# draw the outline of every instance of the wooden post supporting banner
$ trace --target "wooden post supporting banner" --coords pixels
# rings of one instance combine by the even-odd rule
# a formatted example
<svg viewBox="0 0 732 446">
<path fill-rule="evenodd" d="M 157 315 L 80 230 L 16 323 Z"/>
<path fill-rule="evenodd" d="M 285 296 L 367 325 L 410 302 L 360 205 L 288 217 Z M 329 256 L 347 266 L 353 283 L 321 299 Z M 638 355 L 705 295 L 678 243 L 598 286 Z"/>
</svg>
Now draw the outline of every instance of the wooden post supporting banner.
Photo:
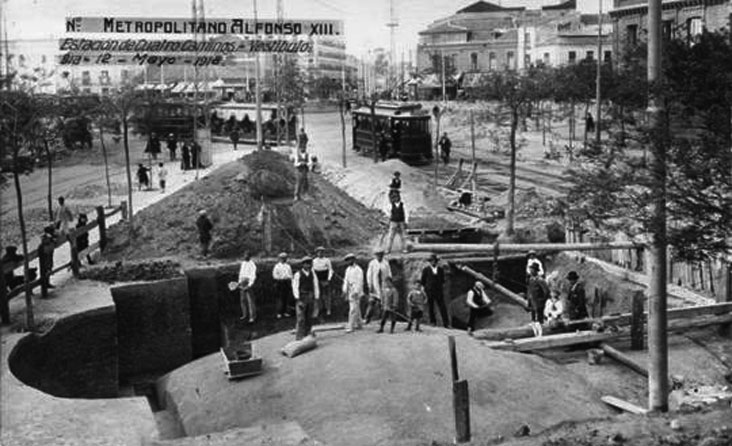
<svg viewBox="0 0 732 446">
<path fill-rule="evenodd" d="M 79 277 L 80 264 L 77 246 L 76 245 L 76 235 L 75 230 L 70 237 L 68 241 L 70 249 L 70 253 L 71 265 L 72 273 L 75 278 Z"/>
<path fill-rule="evenodd" d="M 644 296 L 643 291 L 635 291 L 632 297 L 631 328 L 630 332 L 631 334 L 631 350 L 643 350 L 644 346 Z"/>
<path fill-rule="evenodd" d="M 470 412 L 469 399 L 468 382 L 464 380 L 453 382 L 453 398 L 455 418 L 456 432 L 455 443 L 462 443 L 469 442 L 471 438 L 470 423 Z"/>
<path fill-rule="evenodd" d="M 99 243 L 100 251 L 104 251 L 106 247 L 107 243 L 106 228 L 106 219 L 103 206 L 97 206 L 96 209 L 97 219 L 99 231 Z M 121 205 L 122 209 L 122 218 L 125 219 L 126 211 L 126 203 L 123 201 Z"/>
<path fill-rule="evenodd" d="M 453 336 L 448 336 L 448 344 L 451 363 L 452 378 L 453 382 L 457 382 L 459 379 L 457 359 L 456 352 L 456 347 L 455 340 Z"/>
</svg>

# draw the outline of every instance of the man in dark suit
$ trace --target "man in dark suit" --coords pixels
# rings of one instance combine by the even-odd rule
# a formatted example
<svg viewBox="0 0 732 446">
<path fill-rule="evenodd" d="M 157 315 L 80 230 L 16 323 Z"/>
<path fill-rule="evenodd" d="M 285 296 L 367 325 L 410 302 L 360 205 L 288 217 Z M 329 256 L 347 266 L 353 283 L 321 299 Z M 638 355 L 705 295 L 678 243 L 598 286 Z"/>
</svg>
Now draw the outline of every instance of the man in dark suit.
<svg viewBox="0 0 732 446">
<path fill-rule="evenodd" d="M 444 327 L 449 328 L 450 326 L 446 306 L 443 297 L 443 292 L 445 280 L 444 275 L 444 271 L 438 267 L 438 258 L 435 254 L 431 254 L 429 258 L 429 264 L 422 270 L 421 279 L 420 281 L 428 298 L 428 305 L 430 321 L 433 325 L 436 325 L 436 317 L 434 309 L 435 304 L 437 304 Z"/>
</svg>

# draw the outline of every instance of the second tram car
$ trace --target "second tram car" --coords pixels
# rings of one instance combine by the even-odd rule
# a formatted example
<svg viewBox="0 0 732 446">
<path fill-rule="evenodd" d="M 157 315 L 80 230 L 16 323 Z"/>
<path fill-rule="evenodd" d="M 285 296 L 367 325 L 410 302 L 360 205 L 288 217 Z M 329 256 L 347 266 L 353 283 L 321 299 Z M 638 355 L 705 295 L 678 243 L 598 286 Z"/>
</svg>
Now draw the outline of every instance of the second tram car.
<svg viewBox="0 0 732 446">
<path fill-rule="evenodd" d="M 137 132 L 146 135 L 153 133 L 157 134 L 161 138 L 171 134 L 175 135 L 178 139 L 191 138 L 193 135 L 193 129 L 194 111 L 198 118 L 198 125 L 200 129 L 205 126 L 204 108 L 202 104 L 197 104 L 198 110 L 194 110 L 194 106 L 192 103 L 179 101 L 161 101 L 159 102 L 147 102 L 139 106 L 135 111 L 135 115 L 134 124 Z"/>
<path fill-rule="evenodd" d="M 256 104 L 246 103 L 225 102 L 211 106 L 211 127 L 213 135 L 228 138 L 234 128 L 238 127 L 240 136 L 239 141 L 243 143 L 256 143 Z M 287 137 L 291 141 L 295 141 L 297 136 L 297 118 L 293 109 L 288 113 L 289 121 L 287 123 L 284 117 L 278 117 L 278 109 L 276 105 L 268 104 L 261 104 L 263 141 L 270 144 L 276 145 L 278 141 L 286 141 Z"/>
<path fill-rule="evenodd" d="M 362 153 L 373 153 L 374 139 L 377 151 L 384 146 L 386 157 L 396 157 L 409 164 L 422 164 L 427 163 L 433 158 L 430 131 L 430 115 L 428 110 L 423 109 L 420 103 L 409 103 L 387 102 L 380 101 L 375 104 L 373 114 L 370 106 L 362 106 L 352 111 L 353 127 L 353 149 Z"/>
</svg>

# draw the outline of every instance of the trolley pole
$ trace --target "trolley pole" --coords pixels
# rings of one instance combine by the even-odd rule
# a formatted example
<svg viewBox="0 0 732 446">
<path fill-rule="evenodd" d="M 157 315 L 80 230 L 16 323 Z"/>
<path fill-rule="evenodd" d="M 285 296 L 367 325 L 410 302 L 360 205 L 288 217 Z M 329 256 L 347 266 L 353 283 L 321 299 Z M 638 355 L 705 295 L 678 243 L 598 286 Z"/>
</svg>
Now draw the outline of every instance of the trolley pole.
<svg viewBox="0 0 732 446">
<path fill-rule="evenodd" d="M 647 76 L 650 88 L 649 106 L 647 110 L 652 132 L 652 144 L 649 165 L 653 179 L 652 189 L 653 193 L 650 254 L 648 295 L 649 303 L 648 331 L 649 359 L 649 396 L 648 401 L 650 411 L 668 411 L 668 363 L 666 257 L 666 189 L 665 184 L 666 174 L 664 136 L 665 127 L 663 103 L 659 86 L 662 74 L 661 43 L 661 0 L 650 0 L 648 8 L 648 67 Z"/>
</svg>

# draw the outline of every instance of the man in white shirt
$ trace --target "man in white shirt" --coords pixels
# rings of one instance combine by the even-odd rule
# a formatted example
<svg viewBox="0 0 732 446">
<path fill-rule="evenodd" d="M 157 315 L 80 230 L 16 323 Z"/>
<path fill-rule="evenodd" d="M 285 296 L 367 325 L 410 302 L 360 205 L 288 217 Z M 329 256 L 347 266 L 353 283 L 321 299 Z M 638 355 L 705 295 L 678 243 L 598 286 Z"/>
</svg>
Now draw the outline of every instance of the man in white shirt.
<svg viewBox="0 0 732 446">
<path fill-rule="evenodd" d="M 344 274 L 343 286 L 342 289 L 344 297 L 349 304 L 349 311 L 348 322 L 346 328 L 346 332 L 352 332 L 353 330 L 362 328 L 362 324 L 360 306 L 361 299 L 363 295 L 364 279 L 364 274 L 362 269 L 356 263 L 356 258 L 354 254 L 347 254 L 344 259 L 348 265 Z"/>
<path fill-rule="evenodd" d="M 65 203 L 65 199 L 62 195 L 58 199 L 59 206 L 56 211 L 54 222 L 58 231 L 64 237 L 68 236 L 70 226 L 73 222 L 73 215 L 71 211 Z"/>
<path fill-rule="evenodd" d="M 165 193 L 166 184 L 167 180 L 168 172 L 163 163 L 159 163 L 158 175 L 160 187 L 161 187 L 161 193 Z"/>
<path fill-rule="evenodd" d="M 325 249 L 322 245 L 316 248 L 316 256 L 313 260 L 313 270 L 318 278 L 321 298 L 320 301 L 322 308 L 316 308 L 316 313 L 325 310 L 327 317 L 331 315 L 332 306 L 330 284 L 333 274 L 333 269 L 330 259 L 324 256 Z"/>
<path fill-rule="evenodd" d="M 550 299 L 546 303 L 544 308 L 545 324 L 550 325 L 557 325 L 563 323 L 564 306 L 558 295 L 557 291 L 550 291 Z"/>
<path fill-rule="evenodd" d="M 311 159 L 305 147 L 301 147 L 295 155 L 294 163 L 297 173 L 297 175 L 294 198 L 296 200 L 300 200 L 302 195 L 308 192 L 309 185 L 308 180 L 308 173 L 311 167 Z"/>
<path fill-rule="evenodd" d="M 389 263 L 384 257 L 384 249 L 378 248 L 375 252 L 375 258 L 371 260 L 368 266 L 366 276 L 369 298 L 368 306 L 365 315 L 365 324 L 369 323 L 376 310 L 375 308 L 381 301 L 387 277 L 392 277 L 391 269 Z"/>
<path fill-rule="evenodd" d="M 403 252 L 407 252 L 405 235 L 407 222 L 407 213 L 404 207 L 404 203 L 401 201 L 400 194 L 397 192 L 390 195 L 390 205 L 387 211 L 386 211 L 389 216 L 389 244 L 386 252 L 390 254 L 393 244 L 394 238 L 398 233 Z"/>
<path fill-rule="evenodd" d="M 308 256 L 301 261 L 301 269 L 294 274 L 292 285 L 293 296 L 296 302 L 296 340 L 300 340 L 310 334 L 312 325 L 311 319 L 315 307 L 318 303 L 319 299 L 319 289 L 317 277 L 312 270 L 312 265 L 313 259 Z"/>
<path fill-rule="evenodd" d="M 290 299 L 292 287 L 291 282 L 293 278 L 293 273 L 291 267 L 288 262 L 288 257 L 287 253 L 283 252 L 279 254 L 279 260 L 273 268 L 272 275 L 274 282 L 274 290 L 277 301 L 277 319 L 281 319 L 283 317 L 289 317 L 290 315 L 287 311 L 287 305 Z"/>
<path fill-rule="evenodd" d="M 249 323 L 254 323 L 256 316 L 256 311 L 255 300 L 252 291 L 252 286 L 254 285 L 256 278 L 256 264 L 250 259 L 250 255 L 247 251 L 244 255 L 244 260 L 241 264 L 238 280 L 238 283 L 240 291 L 240 305 L 242 312 L 241 320 L 246 320 L 248 316 Z"/>
</svg>

